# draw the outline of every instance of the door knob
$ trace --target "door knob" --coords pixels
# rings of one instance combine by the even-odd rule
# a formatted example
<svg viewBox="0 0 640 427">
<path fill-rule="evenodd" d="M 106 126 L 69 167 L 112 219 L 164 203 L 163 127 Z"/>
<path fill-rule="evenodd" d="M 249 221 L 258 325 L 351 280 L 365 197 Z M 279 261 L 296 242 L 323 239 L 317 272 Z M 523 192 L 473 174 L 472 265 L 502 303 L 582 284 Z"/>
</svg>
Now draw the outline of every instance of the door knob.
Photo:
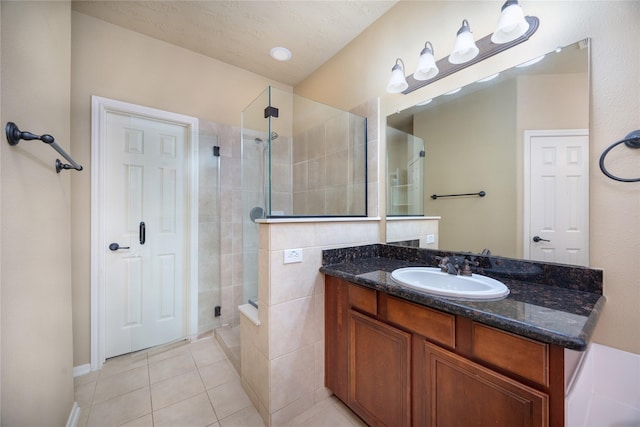
<svg viewBox="0 0 640 427">
<path fill-rule="evenodd" d="M 109 245 L 109 249 L 112 251 L 116 251 L 119 249 L 130 249 L 130 247 L 123 247 L 119 245 L 120 244 L 114 242 Z"/>
<path fill-rule="evenodd" d="M 542 241 L 546 242 L 550 242 L 550 240 L 546 239 L 544 239 L 538 236 L 535 236 L 531 239 L 535 242 L 539 242 Z"/>
</svg>

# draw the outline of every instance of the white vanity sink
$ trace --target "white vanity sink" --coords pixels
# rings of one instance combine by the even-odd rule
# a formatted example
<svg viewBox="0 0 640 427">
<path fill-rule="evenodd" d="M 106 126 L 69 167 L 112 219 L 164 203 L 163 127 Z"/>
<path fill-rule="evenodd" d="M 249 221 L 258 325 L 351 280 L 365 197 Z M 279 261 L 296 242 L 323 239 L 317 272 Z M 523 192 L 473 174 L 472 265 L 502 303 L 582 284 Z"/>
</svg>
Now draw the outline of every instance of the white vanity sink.
<svg viewBox="0 0 640 427">
<path fill-rule="evenodd" d="M 430 267 L 409 267 L 394 270 L 391 274 L 391 279 L 402 285 L 437 295 L 447 297 L 480 300 L 495 299 L 503 297 L 509 294 L 509 289 L 501 282 L 486 276 L 475 274 L 471 276 L 466 276 L 454 275 L 443 272 L 438 268 Z"/>
</svg>

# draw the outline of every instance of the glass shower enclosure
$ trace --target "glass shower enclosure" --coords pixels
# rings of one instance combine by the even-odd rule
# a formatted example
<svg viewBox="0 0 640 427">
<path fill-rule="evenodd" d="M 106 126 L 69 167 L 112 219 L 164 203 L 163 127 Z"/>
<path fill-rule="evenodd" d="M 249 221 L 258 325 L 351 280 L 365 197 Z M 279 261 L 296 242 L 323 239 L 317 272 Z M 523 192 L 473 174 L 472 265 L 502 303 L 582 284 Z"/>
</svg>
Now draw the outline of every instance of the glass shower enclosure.
<svg viewBox="0 0 640 427">
<path fill-rule="evenodd" d="M 424 177 L 425 155 L 425 144 L 423 139 L 416 136 L 388 126 L 386 130 L 387 152 L 386 158 L 387 182 L 387 216 L 424 216 Z"/>
<path fill-rule="evenodd" d="M 242 162 L 243 260 L 243 301 L 257 305 L 258 223 L 263 220 L 282 218 L 367 216 L 367 145 L 366 118 L 325 105 L 279 89 L 269 87 L 242 111 Z"/>
</svg>

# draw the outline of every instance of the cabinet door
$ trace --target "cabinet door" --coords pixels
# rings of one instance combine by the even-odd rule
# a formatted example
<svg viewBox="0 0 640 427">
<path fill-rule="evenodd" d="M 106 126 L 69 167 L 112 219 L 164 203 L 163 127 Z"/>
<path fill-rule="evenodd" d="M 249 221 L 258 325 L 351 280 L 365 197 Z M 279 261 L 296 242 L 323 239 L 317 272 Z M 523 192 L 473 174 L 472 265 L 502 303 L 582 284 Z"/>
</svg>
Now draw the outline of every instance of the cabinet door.
<svg viewBox="0 0 640 427">
<path fill-rule="evenodd" d="M 424 401 L 425 407 L 424 424 L 434 426 L 508 426 L 512 427 L 523 426 L 548 426 L 548 395 L 531 388 L 481 366 L 450 352 L 425 342 L 425 364 Z"/>
<path fill-rule="evenodd" d="M 325 276 L 325 386 L 333 392 L 342 402 L 347 402 L 348 358 L 348 292 L 349 282 L 330 276 Z"/>
<path fill-rule="evenodd" d="M 349 390 L 348 405 L 370 425 L 398 427 L 410 425 L 410 345 L 411 335 L 354 311 L 349 311 Z"/>
</svg>

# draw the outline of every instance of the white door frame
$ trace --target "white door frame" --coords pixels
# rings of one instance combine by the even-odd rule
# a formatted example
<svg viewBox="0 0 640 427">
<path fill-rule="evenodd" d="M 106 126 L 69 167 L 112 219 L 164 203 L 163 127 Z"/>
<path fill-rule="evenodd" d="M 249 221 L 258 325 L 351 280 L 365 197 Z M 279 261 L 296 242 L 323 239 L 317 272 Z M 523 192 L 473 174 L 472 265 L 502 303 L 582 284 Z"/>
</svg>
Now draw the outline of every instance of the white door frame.
<svg viewBox="0 0 640 427">
<path fill-rule="evenodd" d="M 197 169 L 198 161 L 198 118 L 164 111 L 96 96 L 92 96 L 91 176 L 91 371 L 100 369 L 105 361 L 106 325 L 106 272 L 104 268 L 106 261 L 100 254 L 105 254 L 104 249 L 108 244 L 104 222 L 106 187 L 106 150 L 103 142 L 106 138 L 106 117 L 108 112 L 115 112 L 139 116 L 185 126 L 188 130 L 186 156 L 189 173 L 187 181 L 188 191 L 187 221 L 189 229 L 188 233 L 187 258 L 186 268 L 188 277 L 186 285 L 187 336 L 192 337 L 197 335 L 198 309 L 198 177 Z"/>
<path fill-rule="evenodd" d="M 554 135 L 559 136 L 589 136 L 589 129 L 556 129 L 554 130 L 526 130 L 523 137 L 524 147 L 524 172 L 523 183 L 524 187 L 523 202 L 523 237 L 522 241 L 523 247 L 523 259 L 529 259 L 530 255 L 530 243 L 531 199 L 531 141 L 533 137 Z M 587 211 L 586 223 L 589 224 L 588 212 Z M 588 247 L 584 249 L 589 251 Z"/>
</svg>

